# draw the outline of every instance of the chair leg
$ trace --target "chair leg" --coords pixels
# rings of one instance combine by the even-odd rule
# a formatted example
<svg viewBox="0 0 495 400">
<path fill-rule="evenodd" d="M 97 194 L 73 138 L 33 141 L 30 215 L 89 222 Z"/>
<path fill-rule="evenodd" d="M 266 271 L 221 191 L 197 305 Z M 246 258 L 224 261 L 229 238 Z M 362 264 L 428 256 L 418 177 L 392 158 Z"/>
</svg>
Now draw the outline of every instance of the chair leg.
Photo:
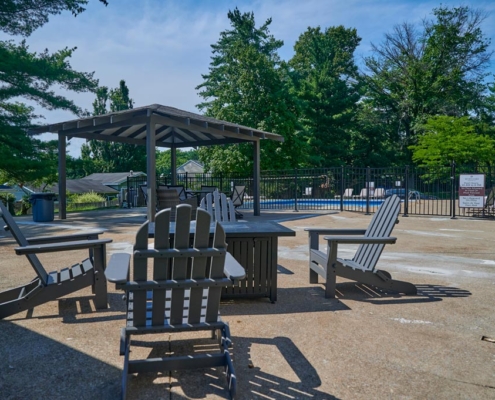
<svg viewBox="0 0 495 400">
<path fill-rule="evenodd" d="M 121 398 L 122 400 L 126 400 L 127 390 L 128 367 L 129 359 L 130 348 L 130 344 L 131 340 L 129 336 L 125 335 L 124 336 L 125 343 L 121 343 L 121 347 L 124 346 L 125 348 L 124 360 L 124 364 L 122 378 L 121 391 L 122 389 Z M 122 336 L 121 339 L 122 341 Z"/>
<path fill-rule="evenodd" d="M 328 298 L 335 298 L 336 292 L 336 273 L 335 268 L 331 267 L 327 267 L 326 281 L 325 288 L 325 297 Z"/>
<path fill-rule="evenodd" d="M 94 301 L 96 309 L 108 309 L 107 296 L 107 282 L 105 278 L 104 272 L 105 266 L 105 249 L 102 245 L 102 247 L 95 248 L 94 253 L 93 263 L 95 272 L 94 277 L 93 291 L 95 295 Z"/>
</svg>

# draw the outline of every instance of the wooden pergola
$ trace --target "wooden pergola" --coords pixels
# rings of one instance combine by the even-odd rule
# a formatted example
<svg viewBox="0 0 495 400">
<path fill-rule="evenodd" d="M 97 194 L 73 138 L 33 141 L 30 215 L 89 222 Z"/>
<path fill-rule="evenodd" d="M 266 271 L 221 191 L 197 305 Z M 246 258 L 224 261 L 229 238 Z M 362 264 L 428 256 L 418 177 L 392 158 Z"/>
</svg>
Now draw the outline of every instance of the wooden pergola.
<svg viewBox="0 0 495 400">
<path fill-rule="evenodd" d="M 217 145 L 246 142 L 253 142 L 253 187 L 254 215 L 260 215 L 260 139 L 269 139 L 283 142 L 283 137 L 279 135 L 204 116 L 170 107 L 157 104 L 146 106 L 123 111 L 47 125 L 31 130 L 31 134 L 39 134 L 47 132 L 58 134 L 59 208 L 59 219 L 66 219 L 66 143 L 68 138 L 80 138 L 102 140 L 133 144 L 145 145 L 147 152 L 148 219 L 154 221 L 156 205 L 156 164 L 155 155 L 156 147 L 165 147 L 171 149 L 171 170 L 176 171 L 176 149 L 179 148 Z M 174 185 L 176 176 L 173 172 L 172 181 Z"/>
</svg>

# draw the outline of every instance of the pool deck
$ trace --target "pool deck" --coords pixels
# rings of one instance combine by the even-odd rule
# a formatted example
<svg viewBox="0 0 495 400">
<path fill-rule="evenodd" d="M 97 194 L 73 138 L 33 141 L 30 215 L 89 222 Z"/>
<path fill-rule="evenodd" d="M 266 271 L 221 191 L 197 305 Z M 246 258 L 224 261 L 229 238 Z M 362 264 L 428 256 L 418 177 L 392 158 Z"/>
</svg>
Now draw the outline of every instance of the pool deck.
<svg viewBox="0 0 495 400">
<path fill-rule="evenodd" d="M 387 293 L 339 278 L 337 286 L 338 299 L 325 299 L 323 286 L 308 284 L 308 256 L 306 227 L 365 228 L 372 217 L 360 213 L 328 211 L 280 212 L 262 211 L 261 218 L 244 213 L 248 220 L 274 220 L 296 231 L 296 237 L 281 238 L 279 242 L 278 302 L 272 304 L 266 299 L 239 299 L 221 302 L 221 315 L 231 326 L 234 362 L 238 381 L 238 399 L 495 399 L 495 341 L 495 284 L 495 221 L 438 217 L 401 217 L 393 233 L 398 239 L 396 244 L 386 246 L 379 263 L 379 268 L 389 271 L 395 278 L 415 283 L 419 295 L 407 296 Z M 88 289 L 0 321 L 0 399 L 46 398 L 51 399 L 117 399 L 120 395 L 120 382 L 123 360 L 119 353 L 119 333 L 124 324 L 124 301 L 109 283 L 109 310 L 96 311 Z M 29 216 L 16 219 L 27 236 L 101 228 L 107 230 L 102 237 L 114 239 L 107 249 L 108 256 L 115 252 L 131 251 L 135 233 L 145 214 L 145 209 L 121 209 L 68 214 L 68 220 L 34 224 Z M 214 369 L 135 376 L 129 380 L 128 399 L 226 399 L 228 395 L 222 371 Z M 15 245 L 10 235 L 0 230 L 0 291 L 27 282 L 35 276 L 25 257 L 15 256 Z M 133 356 L 155 357 L 166 351 L 179 352 L 188 346 L 187 341 L 163 339 L 160 346 L 151 349 L 143 336 L 142 346 L 135 349 Z M 55 256 L 39 256 L 46 267 L 67 266 L 85 257 L 85 252 L 76 251 Z M 342 246 L 342 256 L 351 256 L 355 246 Z M 208 335 L 202 335 L 201 345 L 209 345 Z"/>
</svg>

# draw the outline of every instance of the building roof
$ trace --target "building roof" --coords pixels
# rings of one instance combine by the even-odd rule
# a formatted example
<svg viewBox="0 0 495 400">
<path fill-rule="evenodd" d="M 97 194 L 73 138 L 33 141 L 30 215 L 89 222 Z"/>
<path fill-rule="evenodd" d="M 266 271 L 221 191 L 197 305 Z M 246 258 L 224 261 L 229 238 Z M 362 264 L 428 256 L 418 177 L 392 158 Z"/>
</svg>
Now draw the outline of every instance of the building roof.
<svg viewBox="0 0 495 400">
<path fill-rule="evenodd" d="M 129 172 L 107 173 L 94 173 L 80 179 L 85 180 L 90 180 L 98 182 L 103 185 L 109 185 L 113 186 L 115 185 L 119 185 L 124 182 L 126 182 L 129 176 L 146 176 L 145 172 L 136 171 L 138 172 L 132 172 L 132 174 Z"/>
<path fill-rule="evenodd" d="M 199 174 L 204 173 L 204 166 L 200 163 L 194 160 L 190 160 L 178 167 L 177 168 L 177 173 L 197 173 Z"/>
<path fill-rule="evenodd" d="M 100 194 L 115 194 L 119 193 L 118 191 L 97 181 L 88 179 L 78 179 L 74 180 L 66 180 L 66 190 L 72 193 L 80 194 L 84 193 L 93 192 Z M 57 193 L 58 191 L 58 184 L 54 185 L 48 190 Z"/>
<path fill-rule="evenodd" d="M 283 142 L 283 137 L 279 135 L 221 120 L 157 104 L 152 105 L 96 116 L 47 125 L 32 129 L 29 133 L 36 134 L 47 132 L 63 134 L 69 138 L 74 137 L 111 141 L 135 144 L 146 144 L 147 130 L 147 123 L 151 120 L 155 125 L 155 145 L 159 147 L 177 148 L 234 143 L 264 139 L 269 139 Z"/>
</svg>

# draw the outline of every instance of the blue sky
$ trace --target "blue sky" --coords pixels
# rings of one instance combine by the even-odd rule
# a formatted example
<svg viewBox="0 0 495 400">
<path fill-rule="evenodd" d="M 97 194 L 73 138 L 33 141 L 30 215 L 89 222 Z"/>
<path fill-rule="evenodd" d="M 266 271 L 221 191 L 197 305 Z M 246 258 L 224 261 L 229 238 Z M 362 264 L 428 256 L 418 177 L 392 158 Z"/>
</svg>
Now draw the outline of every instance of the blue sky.
<svg viewBox="0 0 495 400">
<path fill-rule="evenodd" d="M 160 0 L 110 0 L 107 7 L 95 0 L 90 0 L 87 11 L 75 18 L 68 13 L 51 17 L 51 21 L 26 40 L 32 51 L 41 51 L 47 48 L 51 51 L 76 46 L 76 51 L 70 61 L 73 68 L 80 71 L 94 72 L 101 85 L 116 87 L 121 79 L 125 79 L 136 107 L 157 103 L 195 112 L 195 105 L 200 102 L 195 87 L 202 82 L 201 75 L 208 71 L 211 54 L 211 45 L 217 42 L 220 32 L 230 28 L 227 12 L 237 6 L 241 12 L 254 12 L 257 27 L 271 17 L 270 31 L 276 38 L 284 41 L 284 45 L 278 54 L 285 60 L 292 58 L 294 42 L 309 27 L 343 26 L 356 29 L 362 40 L 355 55 L 358 63 L 366 56 L 370 56 L 370 43 L 381 43 L 385 33 L 391 32 L 394 26 L 403 22 L 420 24 L 423 19 L 431 16 L 432 9 L 439 6 L 458 6 L 463 4 L 482 9 L 490 14 L 483 24 L 483 32 L 495 43 L 495 1 L 473 0 L 466 2 L 451 1 L 389 0 L 274 0 L 242 1 Z M 36 109 L 45 116 L 44 123 L 54 123 L 74 119 L 74 115 L 67 112 Z M 91 110 L 94 94 L 67 94 L 82 107 Z M 73 140 L 68 153 L 75 157 L 79 156 L 80 140 Z M 495 59 L 490 69 L 495 73 Z M 47 134 L 46 138 L 55 139 L 55 135 Z"/>
</svg>

